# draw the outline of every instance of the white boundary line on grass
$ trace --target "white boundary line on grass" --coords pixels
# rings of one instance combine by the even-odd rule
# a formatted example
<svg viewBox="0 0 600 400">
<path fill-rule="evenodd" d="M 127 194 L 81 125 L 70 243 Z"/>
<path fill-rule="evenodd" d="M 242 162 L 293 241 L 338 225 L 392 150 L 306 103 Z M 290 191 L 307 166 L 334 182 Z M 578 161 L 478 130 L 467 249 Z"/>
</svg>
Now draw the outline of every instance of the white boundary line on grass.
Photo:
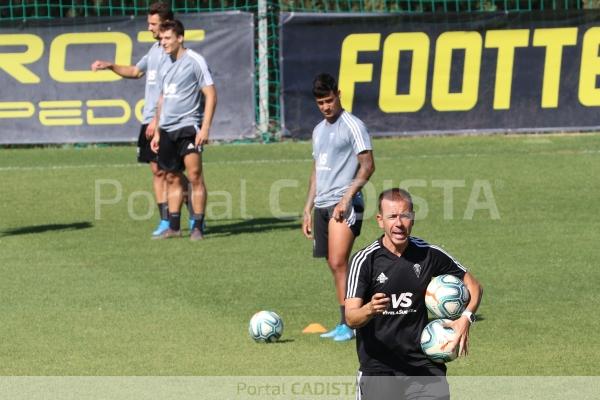
<svg viewBox="0 0 600 400">
<path fill-rule="evenodd" d="M 131 168 L 132 167 L 142 167 L 146 164 L 140 163 L 126 163 L 124 164 L 90 164 L 68 165 L 44 166 L 12 166 L 0 167 L 0 172 L 21 171 L 66 170 L 71 169 Z M 305 163 L 313 161 L 313 159 L 260 159 L 256 160 L 240 160 L 218 161 L 205 161 L 204 165 L 232 165 L 255 164 L 266 164 L 301 163 Z M 389 161 L 389 160 L 450 158 L 477 157 L 493 156 L 495 154 L 456 154 L 452 154 L 417 155 L 401 154 L 397 157 L 374 157 L 378 160 Z M 585 150 L 573 152 L 574 155 L 600 154 L 600 149 L 598 150 Z M 566 154 L 560 150 L 556 152 L 541 152 L 528 155 L 547 155 Z"/>
<path fill-rule="evenodd" d="M 78 169 L 113 168 L 120 168 L 141 167 L 146 164 L 140 163 L 127 163 L 125 164 L 90 164 L 68 165 L 46 166 L 14 166 L 0 167 L 0 172 L 15 171 L 57 170 Z M 204 161 L 203 165 L 232 165 L 255 164 L 266 164 L 300 163 L 307 163 L 313 161 L 313 159 L 260 159 L 256 160 L 240 160 L 218 161 Z M 409 155 L 404 155 L 397 157 L 377 157 L 376 160 L 388 160 L 412 158 L 429 158 L 452 157 L 477 157 L 482 155 L 472 154 L 441 154 L 439 155 L 423 155 L 419 156 Z"/>
</svg>

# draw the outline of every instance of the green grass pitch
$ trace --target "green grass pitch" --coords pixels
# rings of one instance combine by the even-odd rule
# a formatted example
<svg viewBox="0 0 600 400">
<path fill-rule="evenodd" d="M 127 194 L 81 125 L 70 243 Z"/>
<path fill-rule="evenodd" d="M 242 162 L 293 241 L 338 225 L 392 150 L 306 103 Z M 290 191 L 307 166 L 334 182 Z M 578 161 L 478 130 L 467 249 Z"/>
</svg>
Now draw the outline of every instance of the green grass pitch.
<svg viewBox="0 0 600 400">
<path fill-rule="evenodd" d="M 310 143 L 287 143 L 268 145 L 211 145 L 205 153 L 205 168 L 209 197 L 208 239 L 195 244 L 186 239 L 153 242 L 149 236 L 158 218 L 150 197 L 150 175 L 147 167 L 135 164 L 135 147 L 40 149 L 0 149 L 0 375 L 354 375 L 357 365 L 354 343 L 334 343 L 300 331 L 313 321 L 331 328 L 338 316 L 330 273 L 323 261 L 311 259 L 311 243 L 302 236 L 298 217 L 303 207 L 310 168 Z M 449 364 L 449 375 L 596 375 L 600 369 L 599 305 L 600 260 L 600 135 L 561 135 L 409 138 L 374 140 L 376 171 L 366 192 L 368 215 L 354 249 L 358 249 L 380 235 L 373 216 L 376 194 L 385 188 L 402 184 L 418 198 L 418 219 L 412 234 L 442 246 L 471 270 L 486 289 L 478 321 L 471 331 L 470 356 Z M 251 342 L 246 327 L 252 314 L 263 308 L 280 313 L 286 325 L 281 343 L 267 345 Z"/>
</svg>

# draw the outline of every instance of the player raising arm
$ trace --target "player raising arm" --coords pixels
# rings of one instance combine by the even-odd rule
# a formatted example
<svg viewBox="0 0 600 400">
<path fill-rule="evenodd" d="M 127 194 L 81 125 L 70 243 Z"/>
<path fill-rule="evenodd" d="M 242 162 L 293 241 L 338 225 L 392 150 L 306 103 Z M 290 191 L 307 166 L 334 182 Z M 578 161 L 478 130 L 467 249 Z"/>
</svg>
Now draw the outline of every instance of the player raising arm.
<svg viewBox="0 0 600 400">
<path fill-rule="evenodd" d="M 112 62 L 103 60 L 96 60 L 91 65 L 92 71 L 109 70 L 124 78 L 135 79 L 146 77 L 144 102 L 142 125 L 139 132 L 138 139 L 137 156 L 138 162 L 149 164 L 153 177 L 153 190 L 159 211 L 160 219 L 159 226 L 153 231 L 153 236 L 158 236 L 168 229 L 167 189 L 165 176 L 165 172 L 158 167 L 157 156 L 150 148 L 150 142 L 154 128 L 152 124 L 160 92 L 160 86 L 157 80 L 160 68 L 169 66 L 171 62 L 160 45 L 159 36 L 159 28 L 161 23 L 174 18 L 169 5 L 163 2 L 154 2 L 149 9 L 147 19 L 148 29 L 156 41 L 149 50 L 136 65 L 117 65 Z"/>
</svg>

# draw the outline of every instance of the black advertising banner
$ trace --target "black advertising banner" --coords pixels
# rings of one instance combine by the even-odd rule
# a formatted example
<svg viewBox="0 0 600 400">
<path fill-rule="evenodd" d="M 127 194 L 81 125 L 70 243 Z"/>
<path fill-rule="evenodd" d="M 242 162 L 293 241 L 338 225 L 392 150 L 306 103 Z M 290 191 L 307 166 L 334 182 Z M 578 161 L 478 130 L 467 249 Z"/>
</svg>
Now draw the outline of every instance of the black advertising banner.
<svg viewBox="0 0 600 400">
<path fill-rule="evenodd" d="M 138 136 L 144 97 L 145 78 L 134 80 L 123 79 L 110 71 L 90 71 L 90 64 L 97 59 L 110 60 L 123 65 L 135 64 L 144 56 L 155 41 L 147 28 L 146 17 L 122 17 L 114 19 L 67 19 L 11 25 L 7 23 L 0 27 L 0 144 L 96 142 L 123 142 L 136 140 Z M 206 59 L 216 85 L 219 101 L 211 131 L 211 139 L 232 139 L 255 136 L 253 14 L 240 12 L 177 15 L 185 26 L 185 46 L 201 53 Z"/>
<path fill-rule="evenodd" d="M 294 137 L 310 137 L 313 127 L 321 118 L 311 93 L 312 80 L 317 73 L 328 72 L 338 78 L 343 106 L 363 120 L 373 135 L 433 134 L 458 132 L 571 131 L 600 128 L 600 13 L 587 11 L 568 11 L 506 14 L 487 13 L 475 14 L 424 14 L 418 15 L 384 14 L 319 14 L 285 13 L 281 14 L 280 48 L 282 75 L 282 94 L 283 122 L 286 133 Z"/>
</svg>

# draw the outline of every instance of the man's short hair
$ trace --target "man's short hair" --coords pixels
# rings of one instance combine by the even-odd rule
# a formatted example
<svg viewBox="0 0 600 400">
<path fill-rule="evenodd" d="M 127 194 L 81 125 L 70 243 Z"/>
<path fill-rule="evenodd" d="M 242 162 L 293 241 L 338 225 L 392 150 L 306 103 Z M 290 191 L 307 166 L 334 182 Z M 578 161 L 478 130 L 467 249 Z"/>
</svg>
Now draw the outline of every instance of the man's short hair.
<svg viewBox="0 0 600 400">
<path fill-rule="evenodd" d="M 159 30 L 161 32 L 165 32 L 171 30 L 178 36 L 184 36 L 184 27 L 182 23 L 178 20 L 168 20 L 161 24 Z"/>
<path fill-rule="evenodd" d="M 162 22 L 169 20 L 174 20 L 174 15 L 168 3 L 163 2 L 159 2 L 152 3 L 147 14 L 152 15 L 158 14 L 161 21 Z"/>
<path fill-rule="evenodd" d="M 327 97 L 332 92 L 336 95 L 338 92 L 338 86 L 336 81 L 334 77 L 327 73 L 323 73 L 316 76 L 313 82 L 313 87 L 312 91 L 315 98 L 320 98 Z"/>
<path fill-rule="evenodd" d="M 405 201 L 409 203 L 410 211 L 413 211 L 413 204 L 412 197 L 409 192 L 404 189 L 400 188 L 392 188 L 384 191 L 379 195 L 378 204 L 378 209 L 380 214 L 383 211 L 381 206 L 384 199 L 389 200 L 401 200 Z"/>
</svg>

